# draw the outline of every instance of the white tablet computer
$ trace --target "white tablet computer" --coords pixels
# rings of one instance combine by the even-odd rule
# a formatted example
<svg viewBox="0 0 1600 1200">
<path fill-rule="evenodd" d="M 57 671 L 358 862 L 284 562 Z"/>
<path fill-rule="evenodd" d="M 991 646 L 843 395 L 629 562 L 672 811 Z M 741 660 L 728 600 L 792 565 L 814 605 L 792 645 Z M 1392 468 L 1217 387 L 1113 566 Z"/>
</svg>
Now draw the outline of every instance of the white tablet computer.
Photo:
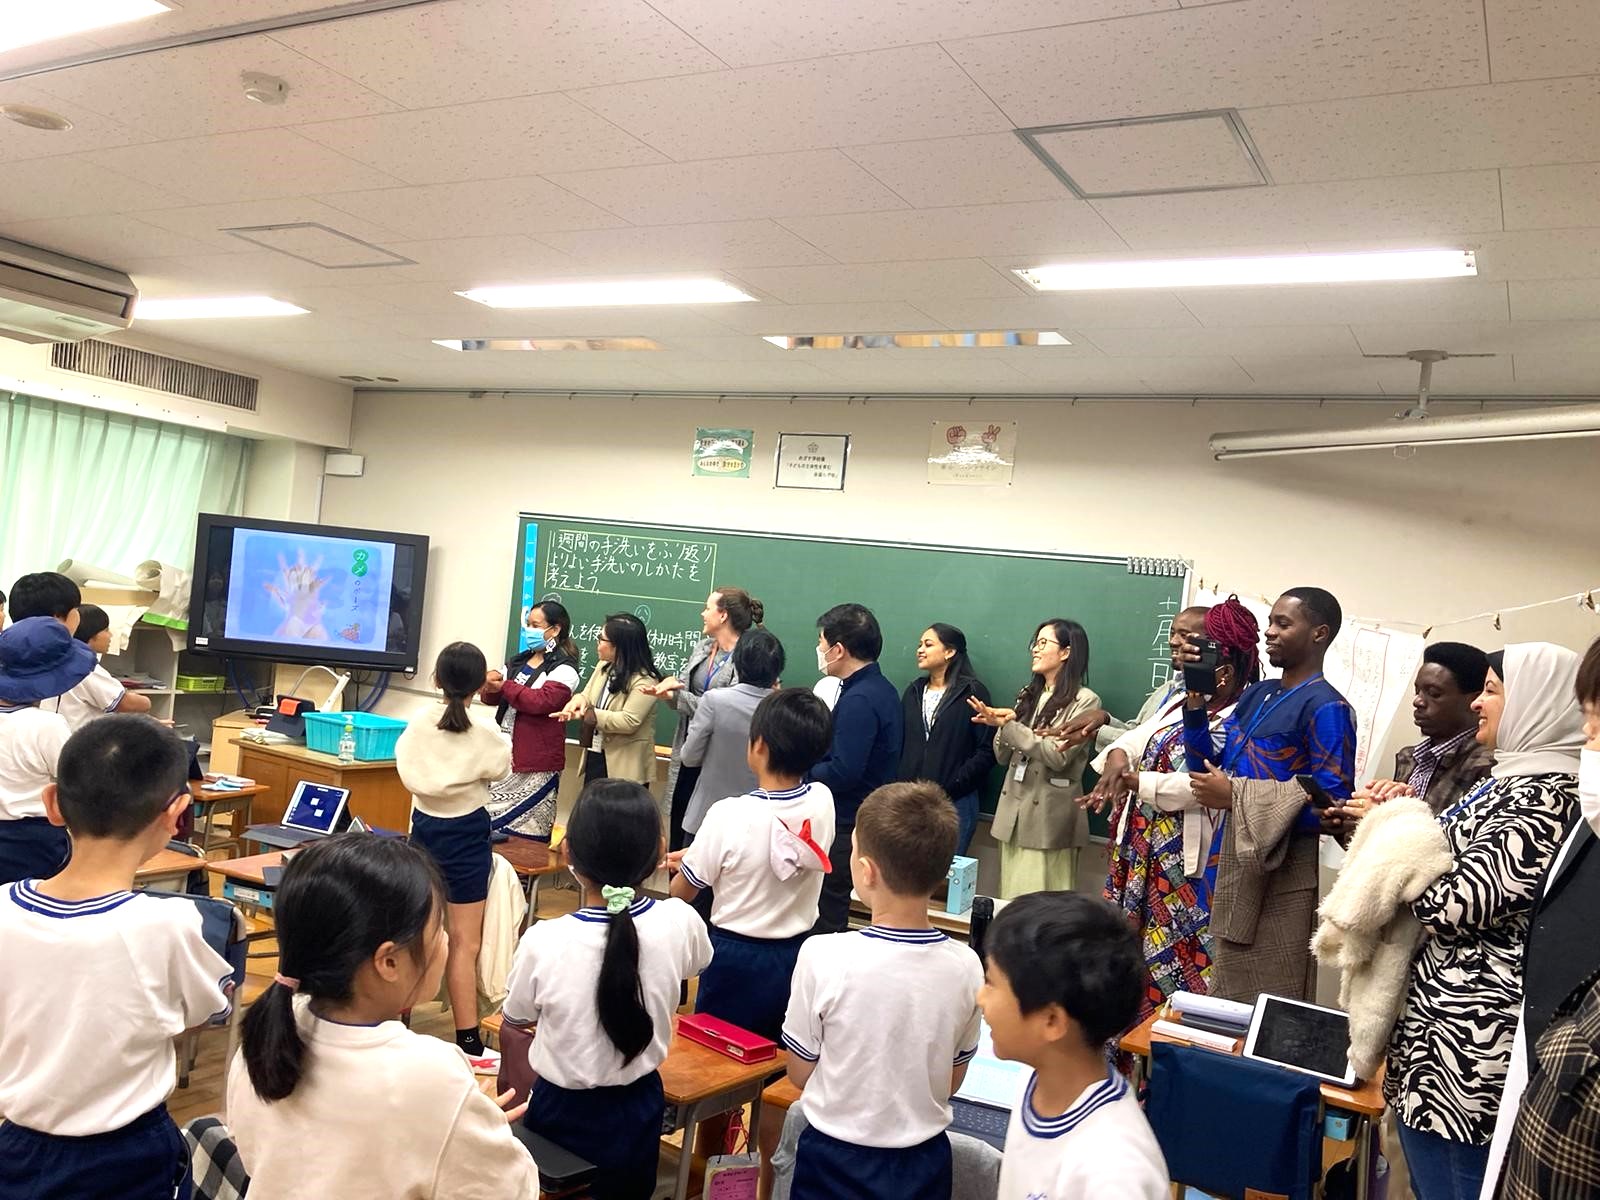
<svg viewBox="0 0 1600 1200">
<path fill-rule="evenodd" d="M 1255 1005 L 1243 1052 L 1246 1056 L 1303 1072 L 1346 1087 L 1354 1086 L 1358 1079 L 1348 1060 L 1350 1040 L 1348 1015 L 1344 1011 L 1276 996 L 1260 995 Z"/>
</svg>

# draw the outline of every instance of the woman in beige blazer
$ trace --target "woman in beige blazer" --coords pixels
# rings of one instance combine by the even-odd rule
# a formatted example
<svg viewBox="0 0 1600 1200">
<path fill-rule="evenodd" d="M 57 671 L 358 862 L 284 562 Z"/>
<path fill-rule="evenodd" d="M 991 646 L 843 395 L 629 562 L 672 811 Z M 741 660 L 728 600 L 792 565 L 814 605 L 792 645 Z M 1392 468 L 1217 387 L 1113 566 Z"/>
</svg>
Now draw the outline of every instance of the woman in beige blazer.
<svg viewBox="0 0 1600 1200">
<path fill-rule="evenodd" d="M 1039 624 L 1030 645 L 1032 676 L 1011 708 L 993 708 L 972 697 L 973 721 L 995 727 L 994 756 L 1006 771 L 991 829 L 1001 854 L 1001 896 L 1007 898 L 1042 890 L 1073 890 L 1079 850 L 1087 841 L 1087 823 L 1077 799 L 1083 793 L 1082 778 L 1093 749 L 1091 737 L 1065 746 L 1061 734 L 1074 719 L 1101 706 L 1099 696 L 1081 684 L 1088 670 L 1089 644 L 1084 628 L 1072 619 L 1052 618 Z"/>
<path fill-rule="evenodd" d="M 663 679 L 653 660 L 645 626 L 635 615 L 625 613 L 608 615 L 596 643 L 599 663 L 586 684 L 563 711 L 551 714 L 552 719 L 583 721 L 584 783 L 606 777 L 632 780 L 649 788 L 655 777 L 654 709 L 658 699 L 645 688 Z"/>
</svg>

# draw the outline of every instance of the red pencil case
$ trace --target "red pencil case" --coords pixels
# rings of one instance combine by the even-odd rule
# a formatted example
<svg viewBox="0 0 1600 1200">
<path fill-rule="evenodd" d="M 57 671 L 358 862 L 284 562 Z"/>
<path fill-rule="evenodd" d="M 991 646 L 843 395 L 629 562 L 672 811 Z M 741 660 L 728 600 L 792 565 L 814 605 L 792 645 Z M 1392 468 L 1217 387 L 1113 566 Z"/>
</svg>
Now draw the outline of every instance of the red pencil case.
<svg viewBox="0 0 1600 1200">
<path fill-rule="evenodd" d="M 716 1017 L 702 1013 L 681 1016 L 677 1029 L 683 1036 L 728 1057 L 744 1063 L 757 1063 L 775 1058 L 777 1051 L 776 1043 Z"/>
</svg>

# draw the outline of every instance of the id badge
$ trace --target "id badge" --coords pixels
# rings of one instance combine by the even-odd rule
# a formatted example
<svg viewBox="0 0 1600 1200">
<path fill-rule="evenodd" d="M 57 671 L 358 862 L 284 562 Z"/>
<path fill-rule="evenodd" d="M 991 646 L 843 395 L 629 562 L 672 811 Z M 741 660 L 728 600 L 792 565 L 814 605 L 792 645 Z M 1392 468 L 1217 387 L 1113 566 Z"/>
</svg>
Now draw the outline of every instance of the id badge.
<svg viewBox="0 0 1600 1200">
<path fill-rule="evenodd" d="M 1017 764 L 1012 773 L 1012 777 L 1015 782 L 1020 783 L 1024 782 L 1027 770 L 1028 762 L 1025 757 L 1019 757 Z"/>
<path fill-rule="evenodd" d="M 593 736 L 590 748 L 596 752 L 602 752 L 604 748 L 604 736 L 603 732 L 596 730 Z"/>
</svg>

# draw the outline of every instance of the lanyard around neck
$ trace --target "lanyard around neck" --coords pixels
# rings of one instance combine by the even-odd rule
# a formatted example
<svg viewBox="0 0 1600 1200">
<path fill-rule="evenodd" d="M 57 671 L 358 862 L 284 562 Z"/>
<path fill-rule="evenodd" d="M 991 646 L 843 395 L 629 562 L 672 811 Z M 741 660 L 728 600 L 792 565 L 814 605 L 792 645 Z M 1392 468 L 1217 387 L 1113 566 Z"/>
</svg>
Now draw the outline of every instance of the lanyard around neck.
<svg viewBox="0 0 1600 1200">
<path fill-rule="evenodd" d="M 1439 816 L 1438 821 L 1442 826 L 1450 823 L 1469 808 L 1476 803 L 1490 790 L 1494 781 L 1492 777 L 1482 781 L 1460 801 Z"/>
</svg>

